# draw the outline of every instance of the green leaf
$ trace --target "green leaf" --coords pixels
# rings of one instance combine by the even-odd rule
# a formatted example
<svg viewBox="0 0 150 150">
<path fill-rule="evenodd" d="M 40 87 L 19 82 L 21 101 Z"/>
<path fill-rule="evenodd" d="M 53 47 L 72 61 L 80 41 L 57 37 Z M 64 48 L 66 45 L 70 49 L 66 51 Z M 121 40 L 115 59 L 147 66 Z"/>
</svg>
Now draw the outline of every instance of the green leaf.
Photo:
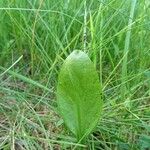
<svg viewBox="0 0 150 150">
<path fill-rule="evenodd" d="M 101 113 L 102 109 L 101 88 L 100 85 L 98 75 L 94 66 L 87 54 L 83 53 L 85 52 L 75 50 L 67 57 L 62 67 L 59 75 L 57 91 L 57 100 L 60 113 L 67 127 L 74 133 L 78 140 L 84 139 L 96 126 L 100 118 Z"/>
</svg>

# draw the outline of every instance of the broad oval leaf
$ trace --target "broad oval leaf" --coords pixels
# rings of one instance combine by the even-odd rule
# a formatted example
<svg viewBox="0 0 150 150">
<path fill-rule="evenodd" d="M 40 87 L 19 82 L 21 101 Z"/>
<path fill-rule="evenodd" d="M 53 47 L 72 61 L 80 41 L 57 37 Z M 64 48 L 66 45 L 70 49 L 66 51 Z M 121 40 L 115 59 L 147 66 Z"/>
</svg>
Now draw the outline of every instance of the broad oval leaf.
<svg viewBox="0 0 150 150">
<path fill-rule="evenodd" d="M 61 69 L 58 80 L 57 93 L 57 100 L 60 113 L 63 118 L 65 123 L 70 130 L 75 134 L 78 140 L 79 140 L 87 136 L 93 129 L 96 125 L 100 117 L 102 107 L 101 90 L 98 75 L 95 69 L 93 64 L 88 56 L 88 55 L 81 51 L 75 50 L 67 57 Z"/>
</svg>

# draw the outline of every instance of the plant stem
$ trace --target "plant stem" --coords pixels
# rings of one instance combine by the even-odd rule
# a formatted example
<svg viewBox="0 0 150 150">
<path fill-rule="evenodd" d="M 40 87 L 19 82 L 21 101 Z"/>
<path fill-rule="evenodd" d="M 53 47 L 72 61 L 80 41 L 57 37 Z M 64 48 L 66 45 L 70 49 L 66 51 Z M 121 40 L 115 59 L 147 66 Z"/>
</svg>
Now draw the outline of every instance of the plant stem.
<svg viewBox="0 0 150 150">
<path fill-rule="evenodd" d="M 127 91 L 127 86 L 129 85 L 125 84 L 124 84 L 128 77 L 127 67 L 128 63 L 128 56 L 130 43 L 131 35 L 132 26 L 133 20 L 135 9 L 136 4 L 137 0 L 132 0 L 131 3 L 131 7 L 130 14 L 128 22 L 127 31 L 125 40 L 124 51 L 123 53 L 124 57 L 122 65 L 122 76 L 121 74 L 122 78 L 121 76 L 122 81 L 122 85 L 121 90 L 122 96 L 124 99 Z"/>
</svg>

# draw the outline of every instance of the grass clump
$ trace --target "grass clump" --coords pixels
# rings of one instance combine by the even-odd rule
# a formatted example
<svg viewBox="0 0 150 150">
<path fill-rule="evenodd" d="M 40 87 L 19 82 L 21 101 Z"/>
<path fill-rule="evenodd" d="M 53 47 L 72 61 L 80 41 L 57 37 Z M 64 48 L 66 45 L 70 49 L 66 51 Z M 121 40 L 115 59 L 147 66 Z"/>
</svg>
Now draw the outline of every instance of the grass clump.
<svg viewBox="0 0 150 150">
<path fill-rule="evenodd" d="M 143 1 L 129 0 L 116 1 L 112 0 L 94 0 L 90 1 L 80 0 L 71 1 L 53 0 L 27 0 L 25 1 L 15 0 L 0 1 L 0 99 L 0 149 L 40 149 L 75 149 L 79 147 L 87 148 L 91 150 L 102 149 L 112 149 L 139 150 L 150 149 L 150 112 L 149 108 L 150 88 L 150 72 L 149 68 L 150 64 L 149 60 L 150 50 L 149 40 L 150 27 L 149 29 L 150 4 L 148 0 Z M 93 62 L 99 75 L 101 83 L 104 103 L 102 120 L 92 134 L 88 137 L 86 145 L 77 143 L 73 136 L 65 128 L 63 121 L 58 115 L 55 95 L 58 75 L 59 70 L 64 60 L 74 49 L 78 49 L 86 51 Z"/>
</svg>

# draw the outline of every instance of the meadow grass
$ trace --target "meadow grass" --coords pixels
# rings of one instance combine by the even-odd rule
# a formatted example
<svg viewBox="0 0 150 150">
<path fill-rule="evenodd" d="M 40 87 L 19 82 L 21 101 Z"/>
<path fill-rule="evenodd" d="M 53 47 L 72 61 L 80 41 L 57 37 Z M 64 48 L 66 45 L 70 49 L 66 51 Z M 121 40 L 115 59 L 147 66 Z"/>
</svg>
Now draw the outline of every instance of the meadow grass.
<svg viewBox="0 0 150 150">
<path fill-rule="evenodd" d="M 13 149 L 50 150 L 61 149 L 76 149 L 80 147 L 91 150 L 101 150 L 105 149 L 112 150 L 144 150 L 150 148 L 150 69 L 150 63 L 149 59 L 150 55 L 150 5 L 149 0 L 93 0 L 89 1 L 81 0 L 27 0 L 23 1 L 19 0 L 6 0 L 0 2 L 0 149 L 6 150 Z M 71 133 L 66 129 L 62 119 L 58 114 L 55 93 L 56 93 L 57 77 L 61 66 L 64 60 L 74 49 L 84 50 L 88 53 L 96 68 L 100 78 L 100 83 L 102 87 L 104 104 L 103 111 L 103 115 L 97 127 L 87 139 L 87 145 L 79 144 Z"/>
</svg>

